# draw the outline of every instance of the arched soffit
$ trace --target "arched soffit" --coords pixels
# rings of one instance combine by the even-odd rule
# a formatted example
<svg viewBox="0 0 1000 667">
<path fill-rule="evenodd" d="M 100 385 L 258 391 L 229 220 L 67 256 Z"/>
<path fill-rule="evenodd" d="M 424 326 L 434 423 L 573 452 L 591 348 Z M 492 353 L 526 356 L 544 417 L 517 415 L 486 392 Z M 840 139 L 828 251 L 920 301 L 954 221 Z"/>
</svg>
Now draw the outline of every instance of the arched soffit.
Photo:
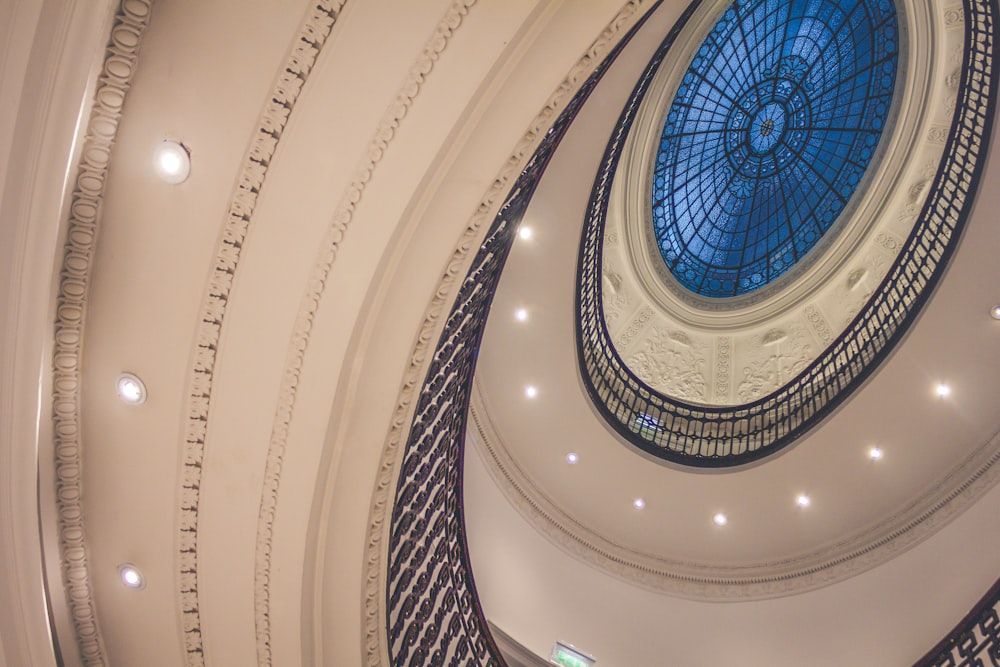
<svg viewBox="0 0 1000 667">
<path fill-rule="evenodd" d="M 842 212 L 807 253 L 757 289 L 725 299 L 693 293 L 671 274 L 661 254 L 653 203 L 664 129 L 672 128 L 672 114 L 689 67 L 729 4 L 720 1 L 699 3 L 675 39 L 664 40 L 626 105 L 603 158 L 585 222 L 578 272 L 577 327 L 579 361 L 585 385 L 600 413 L 622 437 L 654 456 L 682 465 L 724 467 L 749 463 L 781 450 L 817 423 L 865 380 L 901 337 L 933 289 L 953 251 L 972 202 L 991 125 L 994 94 L 989 84 L 992 43 L 970 8 L 941 8 L 925 0 L 898 1 L 900 64 L 885 132 Z"/>
<path fill-rule="evenodd" d="M 630 2 L 575 68 L 525 138 L 536 149 L 528 156 L 514 155 L 497 182 L 505 195 L 496 200 L 492 189 L 484 201 L 492 216 L 454 298 L 441 334 L 427 360 L 407 432 L 397 448 L 393 437 L 387 444 L 383 468 L 390 476 L 373 502 L 373 526 L 387 542 L 374 541 L 372 562 L 384 562 L 379 614 L 386 624 L 385 635 L 368 637 L 376 646 L 382 642 L 390 664 L 504 664 L 485 621 L 473 581 L 463 523 L 461 493 L 463 447 L 477 353 L 492 298 L 520 220 L 548 162 L 567 128 L 604 72 L 658 2 L 640 9 Z M 859 317 L 831 349 L 830 364 L 821 366 L 818 375 L 808 373 L 784 388 L 805 402 L 783 404 L 782 412 L 806 419 L 818 417 L 844 389 L 853 388 L 898 337 L 928 294 L 953 246 L 945 242 L 957 235 L 981 170 L 987 132 L 994 105 L 991 81 L 994 2 L 967 0 L 956 12 L 965 40 L 954 119 L 946 132 L 945 159 L 929 185 L 931 193 L 892 270 L 892 276 L 869 302 L 864 317 Z M 581 250 L 579 306 L 580 361 L 589 390 L 615 428 L 628 434 L 652 394 L 626 373 L 609 341 L 602 314 L 600 261 L 608 192 L 637 100 L 633 97 L 611 142 L 596 187 Z M 717 452 L 721 431 L 699 427 L 688 451 L 674 449 L 665 457 L 706 459 Z M 773 406 L 775 396 L 739 410 L 736 423 L 766 426 L 767 432 L 791 440 L 787 419 L 777 426 L 764 420 L 767 406 Z M 647 88 L 658 63 L 699 6 L 697 2 L 687 9 L 638 85 L 639 92 Z M 759 438 L 739 437 L 744 452 L 729 451 L 730 459 L 718 465 L 749 460 L 764 444 Z M 686 404 L 670 403 L 678 424 L 706 411 Z M 633 392 L 627 412 L 620 392 Z M 757 410 L 750 422 L 742 416 L 746 409 Z M 699 447 L 704 440 L 712 447 L 710 454 Z M 601 389 L 596 391 L 594 377 L 600 372 Z M 663 448 L 654 441 L 645 445 L 660 452 Z M 512 164 L 517 164 L 517 176 L 508 173 Z M 818 406 L 808 399 L 827 397 Z M 560 111 L 550 122 L 551 110 Z"/>
</svg>

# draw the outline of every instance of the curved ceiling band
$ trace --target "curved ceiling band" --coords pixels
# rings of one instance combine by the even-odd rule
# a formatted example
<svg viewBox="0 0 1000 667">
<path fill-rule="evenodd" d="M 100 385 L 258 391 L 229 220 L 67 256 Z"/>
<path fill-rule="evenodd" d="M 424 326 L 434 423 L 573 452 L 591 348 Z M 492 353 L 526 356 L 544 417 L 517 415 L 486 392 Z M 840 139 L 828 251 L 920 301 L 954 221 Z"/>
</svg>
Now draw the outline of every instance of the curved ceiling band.
<svg viewBox="0 0 1000 667">
<path fill-rule="evenodd" d="M 552 155 L 580 109 L 612 63 L 660 2 L 642 8 L 630 1 L 611 25 L 629 22 L 632 12 L 642 13 L 604 56 L 583 57 L 590 73 L 544 133 L 536 149 L 510 187 L 486 234 L 458 291 L 424 377 L 400 460 L 387 531 L 387 571 L 384 590 L 387 651 L 390 665 L 504 665 L 482 611 L 472 575 L 465 534 L 462 497 L 462 477 L 465 436 L 477 353 L 495 290 L 522 217 Z"/>
<path fill-rule="evenodd" d="M 965 44 L 958 97 L 944 153 L 923 208 L 890 271 L 850 325 L 803 371 L 778 390 L 754 402 L 732 407 L 707 407 L 676 400 L 648 386 L 623 362 L 612 342 L 604 319 L 601 269 L 602 247 L 612 181 L 627 137 L 642 100 L 669 49 L 671 38 L 664 42 L 641 77 L 609 143 L 596 178 L 582 238 L 577 283 L 577 327 L 578 359 L 586 388 L 601 415 L 624 439 L 657 458 L 695 467 L 726 467 L 749 463 L 781 450 L 809 430 L 860 386 L 898 342 L 932 292 L 954 250 L 971 207 L 984 165 L 996 99 L 992 76 L 994 3 L 965 1 Z"/>
</svg>

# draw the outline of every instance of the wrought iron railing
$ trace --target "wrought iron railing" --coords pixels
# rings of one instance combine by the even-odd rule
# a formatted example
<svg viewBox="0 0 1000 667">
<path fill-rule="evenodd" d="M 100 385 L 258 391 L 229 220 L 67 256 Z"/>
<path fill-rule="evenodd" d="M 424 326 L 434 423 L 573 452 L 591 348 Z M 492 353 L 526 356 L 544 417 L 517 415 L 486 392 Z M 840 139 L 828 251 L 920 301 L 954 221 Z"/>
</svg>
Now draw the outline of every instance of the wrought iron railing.
<svg viewBox="0 0 1000 667">
<path fill-rule="evenodd" d="M 948 636 L 916 663 L 913 667 L 973 667 L 1000 666 L 1000 579 L 995 584 Z"/>
<path fill-rule="evenodd" d="M 611 183 L 639 105 L 669 47 L 669 39 L 659 50 L 631 96 L 606 150 L 593 190 L 583 233 L 578 271 L 577 310 L 578 357 L 587 391 L 607 422 L 631 443 L 659 458 L 698 467 L 720 467 L 744 464 L 776 452 L 806 432 L 854 391 L 889 353 L 932 292 L 956 246 L 983 170 L 996 99 L 992 78 L 996 2 L 967 0 L 964 5 L 966 19 L 964 59 L 957 102 L 945 151 L 926 202 L 895 263 L 870 300 L 841 335 L 815 361 L 783 387 L 755 402 L 733 407 L 711 407 L 688 404 L 658 392 L 641 381 L 622 360 L 610 339 L 602 308 L 602 247 Z"/>
<path fill-rule="evenodd" d="M 503 665 L 503 660 L 491 637 L 479 603 L 469 563 L 462 507 L 462 462 L 473 372 L 490 305 L 519 223 L 548 162 L 581 107 L 619 53 L 660 2 L 652 4 L 585 81 L 554 122 L 511 189 L 508 198 L 496 216 L 462 284 L 435 350 L 415 408 L 412 425 L 405 445 L 390 524 L 386 607 L 390 663 L 395 667 L 439 665 Z"/>
</svg>

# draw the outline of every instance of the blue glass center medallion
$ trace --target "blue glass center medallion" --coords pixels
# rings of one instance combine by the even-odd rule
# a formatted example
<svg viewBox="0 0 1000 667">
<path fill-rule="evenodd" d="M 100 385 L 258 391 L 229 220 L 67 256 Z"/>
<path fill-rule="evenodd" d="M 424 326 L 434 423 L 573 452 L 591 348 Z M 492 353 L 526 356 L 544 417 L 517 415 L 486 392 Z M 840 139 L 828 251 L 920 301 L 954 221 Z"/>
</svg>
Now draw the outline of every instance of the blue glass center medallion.
<svg viewBox="0 0 1000 667">
<path fill-rule="evenodd" d="M 898 19 L 892 0 L 831 1 L 827 0 L 751 0 L 732 4 L 712 28 L 683 77 L 666 117 L 655 160 L 652 191 L 652 224 L 659 250 L 673 277 L 688 290 L 707 298 L 737 297 L 766 285 L 792 268 L 828 232 L 853 195 L 873 158 L 888 117 L 894 90 L 898 57 Z"/>
</svg>

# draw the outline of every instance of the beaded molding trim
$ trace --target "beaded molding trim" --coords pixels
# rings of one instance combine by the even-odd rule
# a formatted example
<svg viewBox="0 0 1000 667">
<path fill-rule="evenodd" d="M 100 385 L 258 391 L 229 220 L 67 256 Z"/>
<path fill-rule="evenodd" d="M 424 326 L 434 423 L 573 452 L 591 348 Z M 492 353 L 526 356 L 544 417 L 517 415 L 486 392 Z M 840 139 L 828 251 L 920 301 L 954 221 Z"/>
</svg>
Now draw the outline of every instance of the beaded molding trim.
<svg viewBox="0 0 1000 667">
<path fill-rule="evenodd" d="M 448 8 L 408 72 L 394 99 L 385 112 L 335 211 L 331 225 L 325 234 L 298 311 L 285 362 L 277 407 L 273 422 L 266 460 L 257 529 L 255 564 L 255 611 L 258 665 L 271 665 L 270 636 L 270 580 L 273 527 L 275 521 L 282 464 L 297 393 L 297 387 L 317 310 L 341 245 L 368 183 L 427 78 L 463 20 L 477 0 L 456 0 Z"/>
<path fill-rule="evenodd" d="M 301 28 L 280 71 L 274 88 L 262 111 L 251 140 L 235 190 L 232 195 L 198 321 L 194 366 L 189 377 L 178 524 L 177 549 L 179 571 L 178 583 L 186 661 L 190 667 L 205 665 L 198 593 L 198 520 L 201 482 L 216 354 L 234 278 L 241 252 L 269 166 L 296 102 L 321 50 L 330 34 L 346 0 L 317 0 L 308 9 Z M 255 589 L 255 599 L 267 594 L 266 583 L 257 579 Z M 261 613 L 256 614 L 259 660 L 261 648 Z M 262 654 L 269 657 L 269 639 Z M 263 617 L 265 632 L 268 627 L 266 609 Z"/>
<path fill-rule="evenodd" d="M 114 19 L 90 114 L 71 198 L 67 237 L 60 274 L 54 330 L 53 375 L 53 423 L 59 544 L 63 582 L 81 659 L 88 666 L 107 665 L 107 657 L 98 622 L 90 575 L 83 512 L 83 449 L 80 401 L 82 351 L 82 336 L 97 236 L 101 220 L 101 208 L 110 160 L 128 90 L 137 66 L 140 45 L 150 17 L 153 0 L 123 0 Z"/>
<path fill-rule="evenodd" d="M 581 89 L 602 61 L 657 2 L 629 0 L 575 65 L 550 97 L 517 144 L 483 198 L 455 247 L 419 330 L 401 388 L 382 456 L 372 500 L 365 564 L 365 664 L 370 667 L 389 663 L 389 644 L 386 622 L 388 615 L 386 608 L 388 554 L 389 502 L 395 491 L 401 463 L 401 442 L 410 425 L 422 379 L 428 371 L 430 345 L 443 330 L 443 315 L 455 296 L 454 291 L 471 262 L 470 250 L 478 249 L 489 225 L 508 201 L 518 196 L 514 186 L 533 158 L 535 149 L 544 141 L 562 111 Z"/>
<path fill-rule="evenodd" d="M 83 517 L 83 439 L 80 427 L 80 368 L 83 356 L 82 340 L 94 255 L 112 148 L 117 137 L 126 95 L 138 62 L 139 50 L 152 8 L 152 0 L 122 0 L 113 24 L 85 134 L 70 205 L 67 236 L 59 279 L 52 364 L 52 420 L 56 459 L 56 504 L 59 514 L 59 551 L 66 597 L 81 658 L 86 665 L 106 665 L 107 661 L 91 585 L 87 543 Z"/>
</svg>

